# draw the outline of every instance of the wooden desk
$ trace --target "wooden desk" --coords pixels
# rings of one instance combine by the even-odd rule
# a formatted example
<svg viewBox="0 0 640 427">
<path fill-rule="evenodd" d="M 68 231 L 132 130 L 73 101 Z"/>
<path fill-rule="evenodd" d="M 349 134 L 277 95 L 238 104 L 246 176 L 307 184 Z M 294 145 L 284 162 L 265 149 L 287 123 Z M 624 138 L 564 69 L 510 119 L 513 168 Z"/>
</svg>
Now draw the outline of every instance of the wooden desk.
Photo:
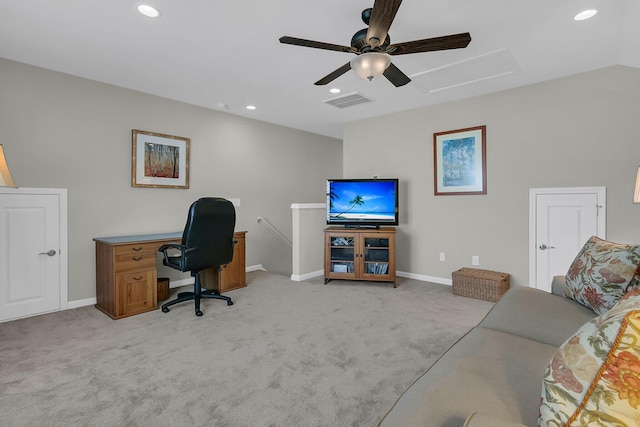
<svg viewBox="0 0 640 427">
<path fill-rule="evenodd" d="M 172 233 L 93 238 L 96 243 L 96 307 L 113 319 L 117 319 L 157 309 L 157 268 L 156 264 L 158 248 L 167 243 L 181 243 L 182 232 Z M 208 269 L 201 273 L 202 285 L 206 288 L 224 292 L 246 286 L 245 247 L 245 231 L 234 232 L 234 237 L 237 242 L 234 249 L 233 261 L 219 272 L 215 269 Z"/>
</svg>

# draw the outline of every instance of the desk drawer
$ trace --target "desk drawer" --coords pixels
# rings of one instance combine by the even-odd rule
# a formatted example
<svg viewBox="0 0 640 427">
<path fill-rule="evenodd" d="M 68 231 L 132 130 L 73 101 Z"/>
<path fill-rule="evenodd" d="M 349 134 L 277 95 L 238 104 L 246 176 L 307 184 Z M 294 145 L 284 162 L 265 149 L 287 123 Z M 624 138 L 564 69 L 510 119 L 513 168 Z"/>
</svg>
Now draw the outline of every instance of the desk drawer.
<svg viewBox="0 0 640 427">
<path fill-rule="evenodd" d="M 156 252 L 156 244 L 153 242 L 149 242 L 147 243 L 139 243 L 115 246 L 115 256 L 121 255 L 134 254 L 138 254 L 144 252 Z"/>
<path fill-rule="evenodd" d="M 117 273 L 125 271 L 141 271 L 149 269 L 154 270 L 156 269 L 156 252 L 145 252 L 143 253 L 125 255 L 117 255 L 115 258 L 115 272 Z"/>
</svg>

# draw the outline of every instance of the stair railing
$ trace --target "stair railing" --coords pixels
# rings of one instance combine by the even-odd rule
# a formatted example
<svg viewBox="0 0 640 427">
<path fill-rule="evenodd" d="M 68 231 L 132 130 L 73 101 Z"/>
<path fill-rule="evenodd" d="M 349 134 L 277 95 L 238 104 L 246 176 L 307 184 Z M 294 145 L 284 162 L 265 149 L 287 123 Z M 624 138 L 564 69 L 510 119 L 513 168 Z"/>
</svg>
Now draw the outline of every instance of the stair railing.
<svg viewBox="0 0 640 427">
<path fill-rule="evenodd" d="M 285 243 L 290 247 L 292 248 L 292 242 L 288 240 L 286 236 L 274 227 L 268 220 L 263 217 L 257 217 L 258 224 L 259 223 L 263 223 L 278 237 Z"/>
</svg>

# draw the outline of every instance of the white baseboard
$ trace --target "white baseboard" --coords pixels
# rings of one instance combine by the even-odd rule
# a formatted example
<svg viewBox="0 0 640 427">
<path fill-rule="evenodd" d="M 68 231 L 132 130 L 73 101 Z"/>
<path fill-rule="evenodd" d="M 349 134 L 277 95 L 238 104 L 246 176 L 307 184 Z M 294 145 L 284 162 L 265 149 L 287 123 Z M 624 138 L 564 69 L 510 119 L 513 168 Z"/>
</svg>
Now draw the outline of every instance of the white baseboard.
<svg viewBox="0 0 640 427">
<path fill-rule="evenodd" d="M 94 297 L 80 300 L 68 301 L 65 305 L 63 301 L 63 303 L 59 310 L 53 310 L 56 311 L 61 311 L 73 309 L 82 307 L 95 305 L 97 303 L 97 299 L 98 298 Z M 170 288 L 175 288 L 188 285 L 192 285 L 194 281 L 193 277 L 179 280 L 170 281 Z M 260 264 L 257 265 L 246 267 L 246 272 L 255 271 L 268 271 Z M 324 274 L 320 270 L 320 275 Z M 15 319 L 7 319 L 10 320 L 17 320 Z M 39 313 L 40 315 L 45 313 Z M 27 317 L 32 317 L 30 316 L 24 316 Z"/>
<path fill-rule="evenodd" d="M 402 277 L 428 282 L 452 286 L 452 280 L 450 279 L 442 278 L 431 276 L 412 273 L 407 272 L 397 271 L 396 274 L 398 277 Z M 324 269 L 300 275 L 291 275 L 291 281 L 301 281 L 317 277 L 320 277 L 324 275 Z"/>
<path fill-rule="evenodd" d="M 169 287 L 171 288 L 175 288 L 184 286 L 189 285 L 193 285 L 195 279 L 191 278 L 187 278 L 185 279 L 176 280 L 170 281 Z M 268 271 L 260 264 L 252 266 L 250 266 L 246 267 L 245 271 L 247 272 L 256 271 Z"/>
<path fill-rule="evenodd" d="M 302 281 L 317 277 L 322 277 L 324 274 L 324 270 L 319 270 L 317 271 L 308 273 L 301 275 L 291 275 L 291 280 L 294 281 Z"/>
<path fill-rule="evenodd" d="M 398 271 L 395 273 L 399 277 L 403 277 L 423 281 L 451 286 L 452 286 L 452 280 L 443 278 L 406 272 Z M 95 297 L 80 300 L 70 301 L 61 310 L 73 309 L 86 306 L 95 305 L 97 301 Z M 291 281 L 302 281 L 317 277 L 324 276 L 324 270 L 319 270 L 317 271 L 308 273 L 301 275 L 291 275 Z M 170 282 L 170 288 L 174 288 L 193 284 L 193 278 L 187 278 Z M 260 264 L 256 265 L 246 267 L 246 272 L 257 271 L 268 271 Z"/>
<path fill-rule="evenodd" d="M 169 287 L 171 288 L 175 288 L 188 285 L 193 285 L 195 279 L 191 278 L 187 278 L 185 279 L 170 281 Z"/>
<path fill-rule="evenodd" d="M 450 279 L 442 278 L 431 276 L 412 273 L 407 272 L 397 271 L 396 274 L 397 276 L 402 277 L 423 281 L 451 286 L 452 286 L 452 280 Z"/>
<path fill-rule="evenodd" d="M 61 310 L 73 309 L 86 306 L 94 305 L 97 303 L 97 299 L 94 296 L 93 298 L 89 298 L 80 300 L 70 301 L 67 302 L 66 307 L 62 307 Z"/>
<path fill-rule="evenodd" d="M 246 272 L 259 271 L 269 271 L 265 269 L 262 264 L 256 264 L 258 265 L 248 266 L 246 268 Z"/>
</svg>

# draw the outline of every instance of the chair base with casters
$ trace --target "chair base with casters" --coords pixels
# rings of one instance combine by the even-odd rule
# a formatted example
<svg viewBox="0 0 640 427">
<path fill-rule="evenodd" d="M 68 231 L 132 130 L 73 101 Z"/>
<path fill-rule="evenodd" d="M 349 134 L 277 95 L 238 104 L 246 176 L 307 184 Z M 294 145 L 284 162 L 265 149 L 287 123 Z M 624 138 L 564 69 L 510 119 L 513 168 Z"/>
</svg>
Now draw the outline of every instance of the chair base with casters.
<svg viewBox="0 0 640 427">
<path fill-rule="evenodd" d="M 161 308 L 162 312 L 166 313 L 170 311 L 170 306 L 186 301 L 193 300 L 195 301 L 195 314 L 199 317 L 203 315 L 203 313 L 200 309 L 200 305 L 201 299 L 217 299 L 226 301 L 228 306 L 234 305 L 230 297 L 225 296 L 214 290 L 203 290 L 200 281 L 200 271 L 191 273 L 195 277 L 194 290 L 193 292 L 182 292 L 178 294 L 177 298 L 162 305 Z"/>
</svg>

